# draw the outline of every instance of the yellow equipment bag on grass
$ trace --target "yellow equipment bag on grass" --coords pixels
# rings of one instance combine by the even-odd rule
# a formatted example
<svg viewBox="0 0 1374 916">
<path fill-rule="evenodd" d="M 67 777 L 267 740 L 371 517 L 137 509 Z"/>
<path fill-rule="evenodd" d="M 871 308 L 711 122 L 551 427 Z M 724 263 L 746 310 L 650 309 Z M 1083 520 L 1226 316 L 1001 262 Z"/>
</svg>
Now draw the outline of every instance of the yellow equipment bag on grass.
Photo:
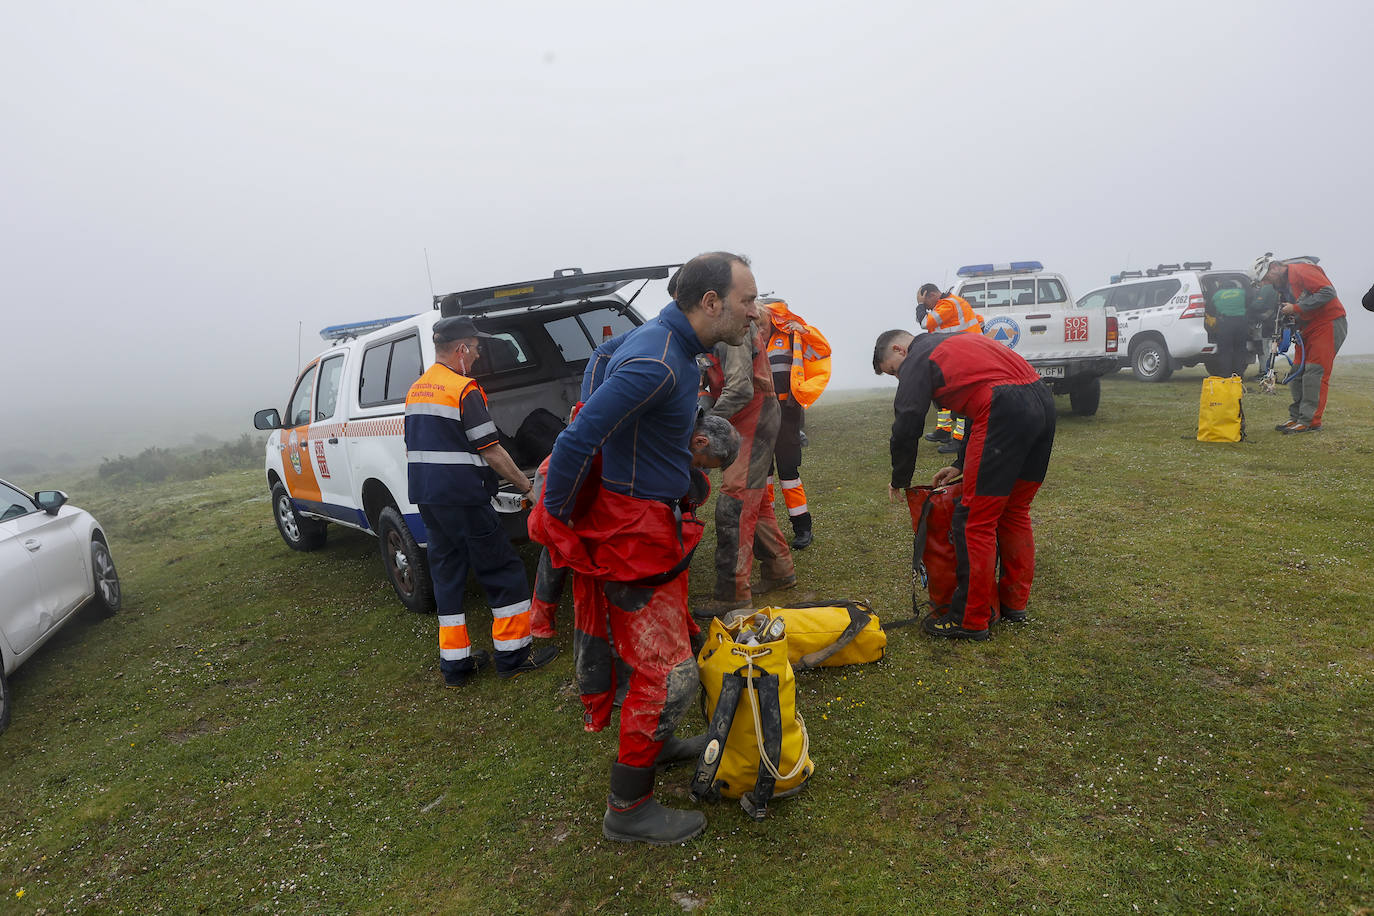
<svg viewBox="0 0 1374 916">
<path fill-rule="evenodd" d="M 798 793 L 814 770 L 805 723 L 796 709 L 796 682 L 788 654 L 787 622 L 770 609 L 734 619 L 728 624 L 713 620 L 697 660 L 705 693 L 708 719 L 707 743 L 691 783 L 693 799 L 739 798 L 746 813 L 758 821 L 766 816 L 769 800 Z"/>
<path fill-rule="evenodd" d="M 1239 442 L 1245 438 L 1243 410 L 1242 406 L 1243 384 L 1239 377 L 1234 375 L 1229 378 L 1209 376 L 1203 380 L 1198 419 L 1197 442 Z"/>
<path fill-rule="evenodd" d="M 796 668 L 805 669 L 875 662 L 882 658 L 887 644 L 887 637 L 877 616 L 868 604 L 856 600 L 798 605 L 785 608 L 764 608 L 763 612 L 784 618 L 789 659 Z"/>
</svg>

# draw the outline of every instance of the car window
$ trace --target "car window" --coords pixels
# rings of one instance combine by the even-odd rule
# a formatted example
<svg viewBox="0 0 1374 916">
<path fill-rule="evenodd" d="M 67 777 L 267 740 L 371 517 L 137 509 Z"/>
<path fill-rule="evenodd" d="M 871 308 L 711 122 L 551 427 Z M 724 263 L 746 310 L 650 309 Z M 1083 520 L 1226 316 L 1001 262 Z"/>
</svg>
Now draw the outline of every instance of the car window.
<svg viewBox="0 0 1374 916">
<path fill-rule="evenodd" d="M 496 374 L 526 367 L 532 362 L 522 338 L 514 332 L 497 332 L 486 338 L 479 339 L 479 358 L 473 369 L 474 377 L 481 378 Z"/>
<path fill-rule="evenodd" d="M 1035 294 L 1034 281 L 1030 279 L 1012 280 L 1011 293 L 1013 306 L 1030 306 L 1035 304 Z"/>
<path fill-rule="evenodd" d="M 1106 305 L 1109 297 L 1113 290 L 1108 288 L 1092 291 L 1077 301 L 1077 308 L 1101 308 Z"/>
<path fill-rule="evenodd" d="M 316 399 L 315 421 L 321 421 L 333 417 L 336 411 L 344 361 L 342 354 L 324 360 L 321 364 L 318 386 L 318 395 Z"/>
<path fill-rule="evenodd" d="M 6 484 L 0 483 L 0 522 L 38 511 L 37 507 L 26 493 Z"/>
<path fill-rule="evenodd" d="M 981 282 L 968 284 L 961 288 L 959 295 L 970 303 L 975 308 L 982 306 L 986 298 L 986 284 Z"/>
<path fill-rule="evenodd" d="M 359 400 L 360 406 L 369 406 L 384 402 L 386 398 L 385 392 L 386 372 L 391 350 L 391 341 L 370 346 L 364 351 L 360 376 Z"/>
<path fill-rule="evenodd" d="M 289 404 L 285 426 L 290 427 L 305 425 L 311 423 L 311 402 L 317 365 L 312 363 L 301 376 Z"/>
<path fill-rule="evenodd" d="M 1141 307 L 1150 307 L 1167 305 L 1172 297 L 1176 295 L 1183 286 L 1180 280 L 1171 278 L 1144 285 L 1146 289 Z"/>
<path fill-rule="evenodd" d="M 987 293 L 985 304 L 989 306 L 1002 306 L 1011 304 L 1010 281 L 988 281 L 987 286 Z"/>
<path fill-rule="evenodd" d="M 393 342 L 390 364 L 387 375 L 386 398 L 387 402 L 403 402 L 413 384 L 423 374 L 424 368 L 418 335 L 411 335 Z"/>
<path fill-rule="evenodd" d="M 546 323 L 545 328 L 560 350 L 566 362 L 571 363 L 587 360 L 596 346 L 604 340 L 630 330 L 635 326 L 631 320 L 616 310 L 609 308 L 595 308 L 577 315 L 560 318 Z"/>
<path fill-rule="evenodd" d="M 1067 296 L 1062 283 L 1056 279 L 1039 279 L 1037 283 L 1038 303 L 1045 304 L 1067 302 Z"/>
</svg>

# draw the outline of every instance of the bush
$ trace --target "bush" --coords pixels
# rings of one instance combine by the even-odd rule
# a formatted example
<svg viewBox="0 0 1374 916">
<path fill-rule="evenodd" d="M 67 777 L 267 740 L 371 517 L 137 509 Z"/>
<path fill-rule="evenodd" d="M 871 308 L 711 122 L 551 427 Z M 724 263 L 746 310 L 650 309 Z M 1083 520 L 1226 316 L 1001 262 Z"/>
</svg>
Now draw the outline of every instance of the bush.
<svg viewBox="0 0 1374 916">
<path fill-rule="evenodd" d="M 199 450 L 150 447 L 132 457 L 121 455 L 114 459 L 104 458 L 97 472 L 101 480 L 120 486 L 162 482 L 167 480 L 182 481 L 197 480 L 230 470 L 249 468 L 261 462 L 265 440 L 245 433 L 238 440 Z"/>
</svg>

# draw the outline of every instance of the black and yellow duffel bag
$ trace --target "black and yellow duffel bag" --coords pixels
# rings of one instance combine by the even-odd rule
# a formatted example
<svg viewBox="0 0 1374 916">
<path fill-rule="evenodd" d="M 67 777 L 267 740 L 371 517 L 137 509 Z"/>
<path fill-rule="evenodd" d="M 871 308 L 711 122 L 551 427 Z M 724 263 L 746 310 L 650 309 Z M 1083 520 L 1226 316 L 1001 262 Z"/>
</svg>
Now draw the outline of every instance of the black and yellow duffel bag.
<svg viewBox="0 0 1374 916">
<path fill-rule="evenodd" d="M 765 818 L 769 801 L 799 792 L 814 770 L 805 723 L 797 711 L 795 677 L 789 657 L 787 623 L 782 616 L 768 610 L 736 618 L 728 624 L 713 620 L 698 659 L 701 680 L 706 694 L 707 742 L 691 783 L 693 799 L 739 798 L 745 811 L 755 820 Z"/>
<path fill-rule="evenodd" d="M 767 607 L 762 612 L 784 619 L 789 659 L 795 668 L 806 669 L 876 662 L 882 658 L 887 644 L 887 637 L 877 616 L 867 603 L 859 601 L 837 601 L 806 604 L 783 608 Z"/>
</svg>

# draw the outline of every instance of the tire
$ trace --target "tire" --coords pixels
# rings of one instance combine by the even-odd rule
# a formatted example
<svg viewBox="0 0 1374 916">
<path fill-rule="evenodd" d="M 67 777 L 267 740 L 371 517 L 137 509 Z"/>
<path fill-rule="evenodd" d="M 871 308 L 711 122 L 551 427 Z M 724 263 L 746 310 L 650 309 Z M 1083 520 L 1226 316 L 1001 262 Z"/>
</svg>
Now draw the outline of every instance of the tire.
<svg viewBox="0 0 1374 916">
<path fill-rule="evenodd" d="M 415 540 L 399 510 L 389 505 L 380 512 L 376 528 L 384 567 L 388 578 L 402 604 L 414 613 L 431 614 L 435 612 L 436 606 L 426 558 Z"/>
<path fill-rule="evenodd" d="M 279 482 L 272 487 L 271 496 L 274 518 L 280 535 L 290 549 L 305 552 L 316 550 L 324 546 L 327 536 L 327 524 L 317 520 L 304 518 L 297 512 L 284 485 Z"/>
<path fill-rule="evenodd" d="M 108 617 L 118 612 L 122 605 L 122 590 L 113 559 L 105 542 L 97 536 L 91 542 L 92 567 L 94 583 L 94 597 L 92 605 L 101 616 Z"/>
<path fill-rule="evenodd" d="M 1081 384 L 1070 390 L 1069 394 L 1070 404 L 1074 414 L 1082 416 L 1092 416 L 1096 414 L 1100 402 L 1101 386 L 1101 381 L 1099 377 L 1094 377 L 1088 382 Z"/>
<path fill-rule="evenodd" d="M 4 661 L 0 656 L 0 733 L 4 732 L 10 723 L 11 705 L 11 694 L 7 678 L 4 671 Z"/>
<path fill-rule="evenodd" d="M 1135 349 L 1132 355 L 1132 368 L 1136 378 L 1141 381 L 1150 382 L 1161 382 L 1166 380 L 1172 375 L 1173 369 L 1167 348 L 1160 340 L 1148 339 L 1141 342 Z"/>
</svg>

